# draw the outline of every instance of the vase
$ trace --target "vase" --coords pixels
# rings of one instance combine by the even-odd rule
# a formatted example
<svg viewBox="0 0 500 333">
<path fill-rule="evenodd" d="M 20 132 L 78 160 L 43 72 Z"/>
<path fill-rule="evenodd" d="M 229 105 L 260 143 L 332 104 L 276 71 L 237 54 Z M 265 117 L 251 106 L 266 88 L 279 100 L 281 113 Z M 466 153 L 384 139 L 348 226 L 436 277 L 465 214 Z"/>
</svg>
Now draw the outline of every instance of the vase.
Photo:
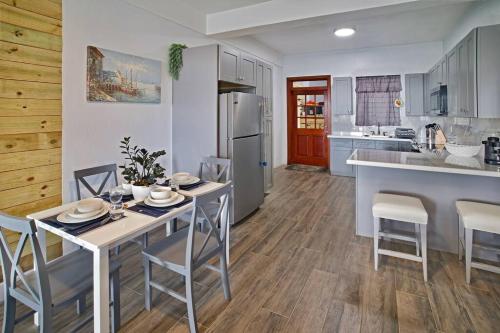
<svg viewBox="0 0 500 333">
<path fill-rule="evenodd" d="M 140 186 L 132 185 L 132 192 L 133 196 L 136 201 L 142 201 L 148 197 L 150 192 L 150 187 L 148 186 Z"/>
</svg>

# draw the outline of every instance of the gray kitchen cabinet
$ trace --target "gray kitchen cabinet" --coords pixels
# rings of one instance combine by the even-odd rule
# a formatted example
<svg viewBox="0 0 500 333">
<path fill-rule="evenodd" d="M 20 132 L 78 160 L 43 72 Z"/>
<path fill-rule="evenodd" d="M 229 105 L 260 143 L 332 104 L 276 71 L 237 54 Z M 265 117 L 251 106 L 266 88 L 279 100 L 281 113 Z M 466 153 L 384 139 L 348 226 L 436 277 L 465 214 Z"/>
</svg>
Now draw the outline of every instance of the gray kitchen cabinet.
<svg viewBox="0 0 500 333">
<path fill-rule="evenodd" d="M 353 107 L 352 84 L 352 77 L 337 77 L 333 78 L 332 87 L 332 111 L 333 115 L 353 115 Z"/>
<path fill-rule="evenodd" d="M 263 161 L 265 162 L 264 167 L 264 191 L 269 192 L 273 185 L 273 177 L 272 173 L 273 169 L 273 133 L 272 135 L 273 129 L 273 119 L 266 117 L 263 121 L 263 149 L 264 157 Z"/>
<path fill-rule="evenodd" d="M 441 78 L 440 68 L 439 64 L 438 64 L 431 68 L 431 69 L 429 72 L 429 78 L 430 88 L 431 90 L 437 88 L 439 85 L 438 81 L 439 82 Z"/>
<path fill-rule="evenodd" d="M 375 149 L 376 147 L 376 142 L 375 140 L 359 139 L 354 139 L 353 142 L 353 148 L 356 149 Z"/>
<path fill-rule="evenodd" d="M 263 82 L 264 112 L 264 116 L 269 117 L 273 116 L 273 88 L 272 90 L 273 84 L 273 70 L 272 65 L 264 64 L 263 71 Z"/>
<path fill-rule="evenodd" d="M 410 142 L 400 142 L 398 143 L 399 149 L 398 147 L 399 151 L 406 152 L 411 152 L 412 150 L 412 143 Z"/>
<path fill-rule="evenodd" d="M 447 88 L 448 116 L 458 116 L 459 112 L 458 109 L 458 96 L 459 92 L 458 88 L 459 72 L 458 52 L 458 48 L 456 47 L 447 54 L 447 65 L 448 81 Z"/>
<path fill-rule="evenodd" d="M 477 106 L 479 118 L 500 118 L 500 96 L 499 89 L 500 67 L 500 25 L 478 27 L 477 38 Z"/>
<path fill-rule="evenodd" d="M 430 81 L 428 73 L 424 73 L 423 78 L 423 94 L 424 92 L 423 106 L 424 110 L 423 111 L 424 115 L 428 115 L 430 112 L 431 107 L 430 104 L 430 85 L 429 81 Z"/>
<path fill-rule="evenodd" d="M 257 81 L 257 63 L 256 59 L 236 49 L 225 46 L 219 46 L 219 80 L 232 83 L 235 83 L 248 86 L 255 86 Z"/>
<path fill-rule="evenodd" d="M 375 149 L 379 150 L 398 151 L 399 151 L 399 143 L 396 141 L 375 141 Z"/>
<path fill-rule="evenodd" d="M 424 74 L 421 73 L 417 74 L 405 74 L 405 108 L 406 116 L 421 116 L 425 115 L 424 106 Z"/>
<path fill-rule="evenodd" d="M 263 96 L 263 88 L 264 84 L 263 83 L 264 63 L 258 61 L 256 67 L 256 95 L 261 96 Z"/>
<path fill-rule="evenodd" d="M 477 49 L 476 42 L 476 36 L 477 30 L 475 29 L 469 33 L 463 41 L 462 46 L 459 51 L 459 110 L 461 110 L 460 115 L 466 117 L 477 117 L 476 80 L 476 53 Z"/>
<path fill-rule="evenodd" d="M 355 168 L 351 165 L 347 164 L 347 160 L 353 152 L 353 148 L 344 147 L 335 145 L 335 138 L 331 143 L 330 165 L 330 169 L 331 175 L 339 176 L 354 177 L 355 175 Z"/>
<path fill-rule="evenodd" d="M 439 72 L 440 76 L 440 84 L 443 85 L 447 85 L 448 76 L 447 73 L 447 60 L 445 55 L 440 61 L 439 64 L 440 68 Z"/>
</svg>

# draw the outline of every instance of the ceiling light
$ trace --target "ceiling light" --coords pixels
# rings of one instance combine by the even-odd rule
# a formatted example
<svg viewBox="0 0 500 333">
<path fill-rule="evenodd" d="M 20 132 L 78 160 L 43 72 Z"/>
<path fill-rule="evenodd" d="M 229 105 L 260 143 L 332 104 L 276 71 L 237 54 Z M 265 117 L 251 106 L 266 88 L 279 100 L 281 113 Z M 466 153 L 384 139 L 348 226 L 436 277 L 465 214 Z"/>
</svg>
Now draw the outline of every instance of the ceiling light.
<svg viewBox="0 0 500 333">
<path fill-rule="evenodd" d="M 334 34 L 338 37 L 347 37 L 352 35 L 356 32 L 355 29 L 351 28 L 340 28 L 334 30 Z"/>
</svg>

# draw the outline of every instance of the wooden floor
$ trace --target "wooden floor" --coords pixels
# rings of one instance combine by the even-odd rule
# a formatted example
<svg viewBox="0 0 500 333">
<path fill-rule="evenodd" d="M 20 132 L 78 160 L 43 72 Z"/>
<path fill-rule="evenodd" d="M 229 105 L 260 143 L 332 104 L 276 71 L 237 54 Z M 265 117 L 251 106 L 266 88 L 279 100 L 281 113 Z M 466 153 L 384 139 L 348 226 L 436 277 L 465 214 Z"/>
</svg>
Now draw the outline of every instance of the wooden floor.
<svg viewBox="0 0 500 333">
<path fill-rule="evenodd" d="M 373 272 L 372 240 L 354 236 L 354 180 L 350 178 L 332 177 L 325 173 L 310 173 L 278 169 L 275 173 L 275 185 L 271 194 L 267 196 L 263 207 L 245 222 L 232 229 L 230 280 L 233 298 L 229 303 L 224 300 L 218 276 L 213 272 L 203 268 L 198 271 L 195 289 L 199 325 L 202 331 L 213 332 L 402 332 L 436 331 L 449 332 L 500 332 L 500 276 L 473 270 L 471 287 L 465 285 L 464 266 L 455 255 L 430 250 L 428 283 L 423 282 L 421 267 L 416 263 L 395 259 L 382 258 L 379 272 Z M 119 255 L 123 262 L 121 282 L 123 332 L 188 332 L 185 305 L 170 297 L 155 292 L 152 312 L 143 310 L 143 279 L 139 248 L 131 243 Z M 182 292 L 182 281 L 174 275 L 154 269 L 153 277 Z M 56 331 L 64 331 L 68 324 L 77 319 L 72 307 L 56 316 Z M 35 332 L 29 320 L 17 326 L 17 332 Z M 157 239 L 163 235 L 163 229 L 157 231 L 153 237 Z M 93 329 L 90 323 L 84 330 L 89 332 Z"/>
</svg>

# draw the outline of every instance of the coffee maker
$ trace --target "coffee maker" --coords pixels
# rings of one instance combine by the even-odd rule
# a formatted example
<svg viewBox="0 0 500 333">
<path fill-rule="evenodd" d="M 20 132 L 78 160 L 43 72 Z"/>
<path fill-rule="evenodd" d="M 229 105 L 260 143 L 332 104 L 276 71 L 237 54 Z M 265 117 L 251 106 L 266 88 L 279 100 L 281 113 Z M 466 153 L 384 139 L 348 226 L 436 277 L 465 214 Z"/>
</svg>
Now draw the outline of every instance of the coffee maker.
<svg viewBox="0 0 500 333">
<path fill-rule="evenodd" d="M 486 164 L 500 165 L 500 138 L 498 137 L 488 137 L 486 141 L 482 141 L 482 142 L 485 146 L 485 155 L 484 159 Z"/>
</svg>

